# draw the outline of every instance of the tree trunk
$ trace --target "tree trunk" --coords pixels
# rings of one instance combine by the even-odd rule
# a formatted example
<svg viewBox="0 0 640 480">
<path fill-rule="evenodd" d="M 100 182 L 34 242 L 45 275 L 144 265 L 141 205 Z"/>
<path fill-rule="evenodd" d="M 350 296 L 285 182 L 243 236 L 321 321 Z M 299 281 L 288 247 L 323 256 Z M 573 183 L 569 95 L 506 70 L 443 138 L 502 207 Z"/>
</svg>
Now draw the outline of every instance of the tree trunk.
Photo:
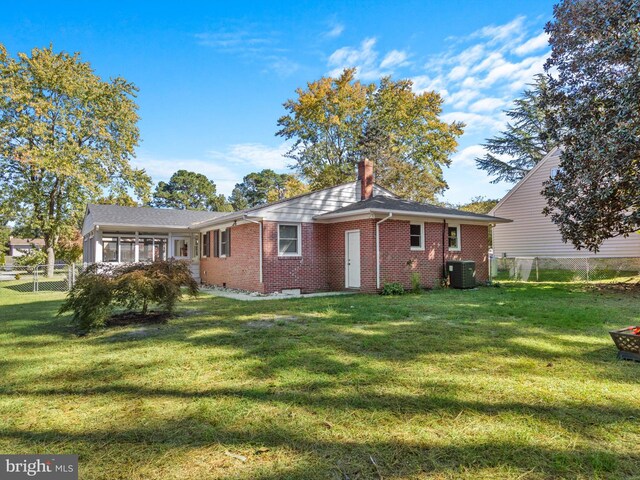
<svg viewBox="0 0 640 480">
<path fill-rule="evenodd" d="M 55 254 L 53 246 L 49 246 L 46 248 L 47 256 L 47 271 L 46 276 L 49 278 L 53 277 L 54 273 L 55 258 Z"/>
</svg>

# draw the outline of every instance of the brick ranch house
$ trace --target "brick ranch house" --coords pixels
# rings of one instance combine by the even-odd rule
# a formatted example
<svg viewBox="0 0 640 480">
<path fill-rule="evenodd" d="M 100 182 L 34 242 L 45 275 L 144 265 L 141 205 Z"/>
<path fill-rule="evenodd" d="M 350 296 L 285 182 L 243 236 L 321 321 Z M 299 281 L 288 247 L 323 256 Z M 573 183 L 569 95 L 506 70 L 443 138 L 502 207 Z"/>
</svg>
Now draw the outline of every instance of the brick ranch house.
<svg viewBox="0 0 640 480">
<path fill-rule="evenodd" d="M 502 218 L 435 206 L 402 199 L 374 183 L 372 162 L 365 160 L 358 165 L 358 177 L 356 181 L 238 212 L 226 213 L 95 205 L 87 206 L 83 229 L 85 262 L 122 262 L 174 258 L 190 260 L 193 273 L 202 283 L 264 293 L 299 290 L 303 293 L 352 289 L 364 292 L 376 292 L 387 282 L 399 282 L 410 288 L 412 275 L 416 272 L 424 286 L 430 287 L 439 283 L 445 274 L 446 260 L 472 260 L 476 262 L 476 274 L 479 281 L 488 280 L 488 227 L 509 221 Z"/>
</svg>

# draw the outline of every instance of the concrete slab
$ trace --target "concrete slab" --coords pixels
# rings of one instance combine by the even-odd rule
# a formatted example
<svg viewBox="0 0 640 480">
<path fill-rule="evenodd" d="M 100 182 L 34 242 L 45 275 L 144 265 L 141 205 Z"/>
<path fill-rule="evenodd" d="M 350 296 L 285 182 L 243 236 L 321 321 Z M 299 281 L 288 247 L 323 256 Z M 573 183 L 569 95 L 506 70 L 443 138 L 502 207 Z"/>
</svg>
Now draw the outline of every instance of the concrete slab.
<svg viewBox="0 0 640 480">
<path fill-rule="evenodd" d="M 300 298 L 308 298 L 334 296 L 345 295 L 352 295 L 358 292 L 325 292 L 306 294 L 284 294 L 280 293 L 268 294 L 261 294 L 253 292 L 246 292 L 235 290 L 205 287 L 199 290 L 203 293 L 209 295 L 243 301 L 279 300 L 283 299 Z"/>
</svg>

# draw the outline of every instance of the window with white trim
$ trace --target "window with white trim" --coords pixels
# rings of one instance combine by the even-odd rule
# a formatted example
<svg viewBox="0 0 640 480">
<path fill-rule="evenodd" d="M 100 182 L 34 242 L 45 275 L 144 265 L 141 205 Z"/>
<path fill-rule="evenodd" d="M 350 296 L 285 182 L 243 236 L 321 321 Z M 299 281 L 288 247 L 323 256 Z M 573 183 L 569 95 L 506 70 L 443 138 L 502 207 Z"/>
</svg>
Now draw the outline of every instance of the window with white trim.
<svg viewBox="0 0 640 480">
<path fill-rule="evenodd" d="M 301 255 L 300 224 L 278 224 L 278 256 L 297 256 Z"/>
<path fill-rule="evenodd" d="M 226 230 L 220 230 L 219 241 L 219 255 L 220 257 L 224 257 L 229 256 L 229 251 L 228 247 L 229 243 L 228 241 L 229 233 L 228 229 L 224 229 Z"/>
<path fill-rule="evenodd" d="M 424 250 L 424 223 L 415 223 L 417 224 L 412 223 L 410 226 L 410 244 L 411 250 Z"/>
<path fill-rule="evenodd" d="M 451 226 L 451 225 L 447 227 L 448 237 L 448 247 L 450 251 L 457 251 L 461 250 L 460 226 Z"/>
</svg>

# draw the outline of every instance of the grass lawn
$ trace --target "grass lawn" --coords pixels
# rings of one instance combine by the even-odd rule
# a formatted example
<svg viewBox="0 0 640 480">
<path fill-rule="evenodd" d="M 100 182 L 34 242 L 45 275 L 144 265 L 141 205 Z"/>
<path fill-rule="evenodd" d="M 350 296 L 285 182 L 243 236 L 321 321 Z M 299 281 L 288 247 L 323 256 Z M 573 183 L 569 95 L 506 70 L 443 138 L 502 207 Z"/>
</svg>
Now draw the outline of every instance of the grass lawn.
<svg viewBox="0 0 640 480">
<path fill-rule="evenodd" d="M 469 479 L 640 478 L 640 364 L 618 361 L 607 330 L 640 323 L 640 292 L 589 291 L 578 285 L 516 283 L 470 291 L 440 291 L 394 298 L 367 295 L 247 302 L 205 296 L 182 304 L 179 317 L 164 325 L 110 329 L 84 337 L 75 337 L 66 317 L 54 317 L 63 294 L 22 294 L 0 289 L 0 453 L 78 453 L 81 479 L 332 479 L 465 478 Z"/>
</svg>

